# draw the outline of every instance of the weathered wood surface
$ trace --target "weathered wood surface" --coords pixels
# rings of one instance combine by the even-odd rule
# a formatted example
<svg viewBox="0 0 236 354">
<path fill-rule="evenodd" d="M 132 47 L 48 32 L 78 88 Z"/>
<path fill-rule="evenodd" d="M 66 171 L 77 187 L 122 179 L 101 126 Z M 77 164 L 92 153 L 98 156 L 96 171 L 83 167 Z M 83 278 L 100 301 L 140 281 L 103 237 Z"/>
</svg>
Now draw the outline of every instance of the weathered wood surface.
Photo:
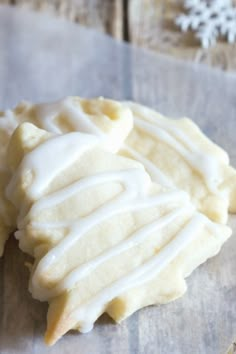
<svg viewBox="0 0 236 354">
<path fill-rule="evenodd" d="M 129 40 L 132 43 L 159 52 L 168 54 L 178 58 L 198 62 L 200 62 L 226 70 L 236 70 L 236 45 L 230 45 L 223 41 L 219 43 L 214 47 L 208 50 L 202 49 L 192 33 L 182 34 L 174 24 L 174 20 L 177 14 L 183 11 L 181 4 L 181 0 L 83 0 L 0 0 L 0 3 L 9 3 L 62 16 L 86 26 L 91 27 L 103 32 L 110 34 L 116 38 Z"/>
<path fill-rule="evenodd" d="M 201 48 L 193 33 L 188 32 L 183 34 L 174 23 L 176 16 L 183 11 L 181 4 L 184 3 L 180 0 L 129 0 L 129 25 L 130 41 L 136 44 L 153 50 L 171 55 L 178 58 L 189 60 L 197 62 L 202 62 L 209 65 L 221 68 L 225 70 L 236 70 L 236 45 L 230 45 L 226 42 L 220 42 L 214 47 L 207 50 Z"/>
<path fill-rule="evenodd" d="M 122 0 L 51 0 L 0 0 L 0 3 L 8 3 L 19 6 L 60 16 L 81 24 L 87 26 L 94 28 L 100 31 L 105 32 L 119 39 L 123 39 L 123 4 Z"/>
</svg>

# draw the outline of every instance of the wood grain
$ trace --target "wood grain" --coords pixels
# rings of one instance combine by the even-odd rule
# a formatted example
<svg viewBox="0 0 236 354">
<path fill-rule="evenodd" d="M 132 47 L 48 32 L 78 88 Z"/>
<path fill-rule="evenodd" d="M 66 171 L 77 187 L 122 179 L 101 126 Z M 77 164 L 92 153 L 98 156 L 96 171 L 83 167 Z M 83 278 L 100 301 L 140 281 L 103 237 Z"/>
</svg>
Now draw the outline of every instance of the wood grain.
<svg viewBox="0 0 236 354">
<path fill-rule="evenodd" d="M 0 3 L 8 3 L 22 7 L 45 12 L 67 18 L 72 21 L 77 22 L 85 26 L 91 27 L 114 36 L 115 38 L 122 39 L 123 35 L 123 2 L 119 0 L 48 0 L 0 0 Z"/>
<path fill-rule="evenodd" d="M 214 47 L 207 50 L 202 48 L 192 33 L 181 33 L 179 29 L 175 26 L 174 21 L 177 15 L 183 11 L 181 0 L 130 0 L 128 9 L 129 19 L 129 37 L 131 42 L 139 46 L 147 48 L 179 58 L 196 62 L 200 62 L 226 70 L 232 70 L 236 69 L 236 45 L 230 45 L 226 42 L 220 42 Z"/>
<path fill-rule="evenodd" d="M 183 11 L 182 5 L 182 0 L 79 0 L 0 0 L 0 3 L 8 3 L 23 7 L 45 12 L 64 17 L 70 20 L 109 34 L 118 39 L 123 39 L 128 40 L 133 44 L 178 58 L 190 61 L 199 62 L 226 70 L 236 70 L 236 45 L 230 45 L 225 41 L 220 42 L 214 47 L 207 50 L 202 48 L 192 33 L 183 34 L 174 24 L 174 20 L 179 13 Z"/>
</svg>

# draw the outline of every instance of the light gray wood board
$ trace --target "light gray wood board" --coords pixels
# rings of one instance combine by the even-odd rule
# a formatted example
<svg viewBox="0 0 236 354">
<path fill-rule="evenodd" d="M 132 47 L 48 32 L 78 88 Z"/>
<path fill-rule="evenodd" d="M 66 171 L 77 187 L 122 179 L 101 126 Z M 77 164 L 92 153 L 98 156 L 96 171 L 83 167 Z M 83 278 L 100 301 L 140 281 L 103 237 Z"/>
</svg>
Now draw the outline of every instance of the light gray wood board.
<svg viewBox="0 0 236 354">
<path fill-rule="evenodd" d="M 186 12 L 183 7 L 183 0 L 128 0 L 128 14 L 129 40 L 134 44 L 154 50 L 157 52 L 170 55 L 176 58 L 182 59 L 194 62 L 199 62 L 226 70 L 235 70 L 236 66 L 236 45 L 229 44 L 226 40 L 220 40 L 212 48 L 202 49 L 200 42 L 192 31 L 188 31 L 184 33 L 175 25 L 175 21 L 179 14 Z M 236 4 L 235 0 L 231 1 Z"/>
<path fill-rule="evenodd" d="M 25 99 L 40 101 L 56 99 L 65 95 L 74 95 L 93 96 L 102 95 L 120 99 L 134 99 L 158 108 L 162 112 L 175 116 L 188 115 L 193 117 L 211 137 L 229 151 L 232 160 L 236 165 L 235 146 L 235 89 L 236 80 L 235 76 L 207 70 L 198 66 L 186 65 L 163 56 L 159 56 L 136 49 L 115 42 L 110 38 L 63 21 L 58 21 L 38 15 L 29 15 L 13 11 L 0 9 L 0 105 L 5 108 Z M 93 332 L 86 335 L 68 334 L 52 348 L 45 347 L 42 340 L 46 322 L 46 312 L 47 306 L 31 299 L 27 291 L 28 274 L 24 266 L 25 256 L 18 250 L 16 240 L 9 240 L 4 258 L 0 262 L 0 354 L 17 353 L 67 353 L 78 352 L 84 354 L 108 353 L 175 354 L 222 354 L 227 349 L 236 333 L 236 241 L 235 234 L 226 244 L 220 254 L 195 271 L 188 280 L 188 291 L 184 297 L 173 303 L 163 306 L 146 308 L 135 314 L 121 325 L 114 325 L 106 316 L 99 320 Z M 232 227 L 236 230 L 236 222 L 231 218 Z"/>
<path fill-rule="evenodd" d="M 67 19 L 98 30 L 112 35 L 116 38 L 121 39 L 123 35 L 123 1 L 117 0 L 0 0 L 0 5 L 3 4 L 15 5 L 24 8 L 38 11 L 56 16 L 67 18 Z"/>
<path fill-rule="evenodd" d="M 109 34 L 118 39 L 125 39 L 132 43 L 142 47 L 154 50 L 159 53 L 164 53 L 179 58 L 190 61 L 201 62 L 226 70 L 235 70 L 236 66 L 236 45 L 229 44 L 226 40 L 218 41 L 216 45 L 211 48 L 205 49 L 201 48 L 200 42 L 195 37 L 193 32 L 189 31 L 183 33 L 175 24 L 175 20 L 178 15 L 184 11 L 183 6 L 183 0 L 77 0 L 0 0 L 0 4 L 11 4 L 16 6 L 34 10 L 66 18 L 70 20 Z M 236 0 L 232 1 L 236 4 Z"/>
</svg>

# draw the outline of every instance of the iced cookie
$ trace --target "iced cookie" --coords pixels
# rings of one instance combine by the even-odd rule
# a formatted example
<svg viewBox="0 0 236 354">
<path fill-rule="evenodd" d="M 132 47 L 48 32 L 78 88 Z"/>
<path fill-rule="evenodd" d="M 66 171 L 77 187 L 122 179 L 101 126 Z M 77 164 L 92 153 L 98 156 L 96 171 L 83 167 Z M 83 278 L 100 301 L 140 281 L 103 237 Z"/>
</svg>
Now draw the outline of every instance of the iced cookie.
<svg viewBox="0 0 236 354">
<path fill-rule="evenodd" d="M 229 159 L 227 153 L 218 146 L 208 139 L 192 121 L 186 118 L 175 120 L 169 119 L 146 107 L 132 102 L 127 102 L 126 105 L 132 110 L 134 117 L 134 127 L 126 142 L 123 152 L 126 156 L 132 157 L 142 163 L 154 181 L 158 182 L 170 187 L 176 187 L 186 191 L 191 197 L 192 201 L 200 212 L 205 214 L 214 221 L 225 223 L 227 220 L 228 209 L 231 212 L 236 212 L 236 172 L 229 164 Z"/>
<path fill-rule="evenodd" d="M 4 189 L 8 180 L 8 173 L 5 162 L 5 155 L 9 139 L 12 133 L 18 124 L 26 121 L 31 122 L 39 127 L 54 133 L 63 133 L 71 131 L 79 131 L 91 133 L 98 137 L 103 148 L 113 151 L 118 150 L 132 128 L 133 123 L 131 110 L 117 102 L 107 99 L 100 98 L 87 100 L 77 97 L 69 97 L 65 99 L 54 103 L 38 104 L 34 105 L 28 102 L 20 103 L 13 112 L 9 110 L 0 114 L 0 140 L 1 144 L 0 149 L 0 257 L 2 253 L 5 241 L 10 233 L 15 229 L 15 212 L 10 203 L 6 201 L 4 194 Z"/>
<path fill-rule="evenodd" d="M 133 117 L 130 109 L 119 102 L 101 97 L 93 99 L 85 99 L 78 97 L 68 97 L 64 99 L 56 102 L 38 104 L 22 103 L 15 109 L 16 118 L 19 123 L 26 122 L 30 122 L 37 126 L 50 132 L 61 134 L 74 131 L 78 131 L 93 134 L 97 136 L 101 139 L 104 148 L 114 152 L 118 150 L 132 129 L 133 125 Z"/>
<path fill-rule="evenodd" d="M 218 253 L 222 245 L 232 233 L 227 226 L 214 223 L 205 216 L 196 211 L 185 192 L 168 189 L 153 183 L 141 164 L 133 160 L 106 151 L 99 146 L 99 139 L 92 135 L 81 133 L 70 133 L 62 135 L 53 135 L 26 122 L 16 130 L 10 143 L 8 157 L 13 176 L 7 190 L 7 195 L 19 211 L 17 237 L 22 250 L 32 255 L 35 260 L 31 271 L 30 290 L 34 298 L 49 302 L 48 322 L 45 340 L 51 345 L 72 328 L 83 332 L 90 331 L 98 317 L 106 311 L 116 322 L 120 322 L 137 310 L 148 305 L 165 303 L 182 296 L 186 289 L 185 278 L 201 263 Z"/>
</svg>

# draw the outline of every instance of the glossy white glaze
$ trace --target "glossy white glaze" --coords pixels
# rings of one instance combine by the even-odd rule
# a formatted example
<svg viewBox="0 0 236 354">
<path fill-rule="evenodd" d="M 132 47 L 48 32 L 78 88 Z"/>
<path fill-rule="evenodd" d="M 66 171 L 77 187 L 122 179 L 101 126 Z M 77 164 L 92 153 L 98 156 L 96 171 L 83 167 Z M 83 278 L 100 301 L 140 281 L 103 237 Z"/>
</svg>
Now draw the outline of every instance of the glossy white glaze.
<svg viewBox="0 0 236 354">
<path fill-rule="evenodd" d="M 164 122 L 164 120 L 158 120 L 158 119 L 151 121 L 143 120 L 139 118 L 135 117 L 134 120 L 134 125 L 138 130 L 143 131 L 172 147 L 176 151 L 177 151 L 190 166 L 201 175 L 205 182 L 209 190 L 214 193 L 218 193 L 217 186 L 222 182 L 222 178 L 220 166 L 219 162 L 216 157 L 206 152 L 201 150 L 183 131 L 168 122 Z"/>
</svg>

